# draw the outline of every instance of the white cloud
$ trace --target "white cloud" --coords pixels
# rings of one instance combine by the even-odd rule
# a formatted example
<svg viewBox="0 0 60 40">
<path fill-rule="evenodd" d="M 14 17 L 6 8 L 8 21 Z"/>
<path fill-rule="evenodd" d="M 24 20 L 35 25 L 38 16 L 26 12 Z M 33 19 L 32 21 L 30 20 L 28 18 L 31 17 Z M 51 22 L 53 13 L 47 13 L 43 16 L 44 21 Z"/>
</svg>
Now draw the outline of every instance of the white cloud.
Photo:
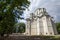
<svg viewBox="0 0 60 40">
<path fill-rule="evenodd" d="M 24 13 L 25 17 L 24 15 L 25 19 L 28 15 L 29 17 L 29 14 L 33 12 L 38 8 L 46 8 L 48 13 L 55 18 L 56 21 L 60 21 L 59 16 L 60 18 L 60 0 L 30 0 L 31 3 L 29 7 L 29 11 L 26 9 L 25 13 L 24 11 L 25 15 Z"/>
</svg>

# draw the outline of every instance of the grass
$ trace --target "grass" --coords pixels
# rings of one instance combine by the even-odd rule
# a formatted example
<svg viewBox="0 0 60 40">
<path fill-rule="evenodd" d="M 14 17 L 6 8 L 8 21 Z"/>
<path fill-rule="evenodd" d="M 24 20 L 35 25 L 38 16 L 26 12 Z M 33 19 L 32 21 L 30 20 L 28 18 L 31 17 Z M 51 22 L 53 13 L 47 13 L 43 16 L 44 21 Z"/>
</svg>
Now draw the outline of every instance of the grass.
<svg viewBox="0 0 60 40">
<path fill-rule="evenodd" d="M 5 37 L 1 38 L 0 36 L 0 40 L 60 40 L 60 36 L 54 35 L 56 36 L 39 36 L 33 35 L 35 36 L 13 36 Z"/>
</svg>

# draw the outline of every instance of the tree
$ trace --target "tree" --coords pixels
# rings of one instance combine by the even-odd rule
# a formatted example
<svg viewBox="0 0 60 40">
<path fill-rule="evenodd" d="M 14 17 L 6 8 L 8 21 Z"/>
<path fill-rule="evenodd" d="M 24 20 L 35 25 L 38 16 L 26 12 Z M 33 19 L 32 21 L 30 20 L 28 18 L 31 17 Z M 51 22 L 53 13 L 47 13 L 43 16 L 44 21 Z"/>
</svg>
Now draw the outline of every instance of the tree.
<svg viewBox="0 0 60 40">
<path fill-rule="evenodd" d="M 17 21 L 17 19 L 20 19 L 18 18 L 23 19 L 19 16 L 22 15 L 24 9 L 25 11 L 25 8 L 27 8 L 30 2 L 29 2 L 26 0 L 0 0 L 0 35 L 3 36 L 5 35 L 3 34 L 8 34 L 13 32 L 13 30 L 14 26 Z"/>
<path fill-rule="evenodd" d="M 13 32 L 16 33 L 24 33 L 25 31 L 25 25 L 26 27 L 25 23 L 21 22 L 16 24 L 15 23 L 15 27 Z"/>
<path fill-rule="evenodd" d="M 60 34 L 60 23 L 56 23 L 58 33 Z"/>
<path fill-rule="evenodd" d="M 26 27 L 25 23 L 19 23 L 18 32 L 23 33 L 25 32 L 25 25 Z"/>
</svg>

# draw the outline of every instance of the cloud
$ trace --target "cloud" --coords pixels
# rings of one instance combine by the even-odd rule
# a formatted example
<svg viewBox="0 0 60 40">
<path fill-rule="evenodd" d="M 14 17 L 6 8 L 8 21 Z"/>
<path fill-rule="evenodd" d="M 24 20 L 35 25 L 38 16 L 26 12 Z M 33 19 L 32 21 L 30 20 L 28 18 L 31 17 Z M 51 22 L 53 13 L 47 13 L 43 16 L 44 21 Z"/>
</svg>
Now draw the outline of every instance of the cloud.
<svg viewBox="0 0 60 40">
<path fill-rule="evenodd" d="M 18 22 L 19 24 L 21 22 L 26 23 L 26 21 L 22 19 L 19 19 Z"/>
<path fill-rule="evenodd" d="M 24 12 L 24 16 L 25 18 L 29 17 L 29 14 L 33 12 L 38 8 L 46 8 L 47 12 L 52 16 L 53 16 L 56 21 L 56 22 L 60 22 L 60 0 L 30 0 L 31 4 L 30 2 L 29 11 L 27 8 Z"/>
<path fill-rule="evenodd" d="M 60 14 L 60 0 L 53 0 L 55 1 L 50 0 L 50 1 L 45 3 L 45 4 L 39 7 L 43 7 L 47 9 L 48 13 L 52 16 L 53 16 L 56 21 L 56 22 L 60 22 L 60 18 L 59 20 Z"/>
</svg>

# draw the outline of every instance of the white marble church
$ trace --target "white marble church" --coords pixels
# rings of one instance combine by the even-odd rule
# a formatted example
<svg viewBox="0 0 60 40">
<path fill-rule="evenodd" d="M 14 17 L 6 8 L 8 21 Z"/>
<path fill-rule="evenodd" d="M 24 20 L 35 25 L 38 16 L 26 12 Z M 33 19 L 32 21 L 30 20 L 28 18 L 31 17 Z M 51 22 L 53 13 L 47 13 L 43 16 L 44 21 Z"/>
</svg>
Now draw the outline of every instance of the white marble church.
<svg viewBox="0 0 60 40">
<path fill-rule="evenodd" d="M 57 34 L 56 26 L 55 26 L 54 22 L 53 17 L 52 17 L 47 13 L 45 8 L 37 8 L 39 9 L 35 10 L 35 12 L 30 14 L 30 17 L 25 20 L 27 20 L 26 29 L 26 35 L 53 35 Z"/>
</svg>

